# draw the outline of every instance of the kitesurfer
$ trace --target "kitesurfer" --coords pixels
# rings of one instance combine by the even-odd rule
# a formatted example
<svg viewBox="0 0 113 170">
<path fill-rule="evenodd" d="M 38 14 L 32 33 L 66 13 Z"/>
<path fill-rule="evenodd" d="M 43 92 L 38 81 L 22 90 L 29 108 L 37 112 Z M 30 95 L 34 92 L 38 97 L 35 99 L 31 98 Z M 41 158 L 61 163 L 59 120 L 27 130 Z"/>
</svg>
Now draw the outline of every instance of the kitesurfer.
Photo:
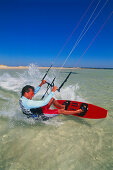
<svg viewBox="0 0 113 170">
<path fill-rule="evenodd" d="M 69 111 L 65 110 L 65 106 L 58 103 L 53 97 L 54 93 L 58 88 L 55 85 L 52 89 L 52 90 L 47 97 L 43 100 L 37 101 L 32 99 L 36 93 L 40 90 L 41 86 L 46 83 L 46 80 L 42 80 L 41 84 L 35 89 L 33 86 L 27 85 L 24 87 L 23 88 L 21 93 L 21 97 L 19 101 L 20 106 L 24 114 L 25 114 L 29 117 L 38 118 L 42 118 L 40 119 L 46 120 L 53 117 L 58 115 L 59 114 L 69 115 L 74 114 L 79 114 L 83 112 L 83 109 L 81 109 L 74 111 Z M 52 104 L 59 107 L 59 109 L 49 109 Z"/>
</svg>

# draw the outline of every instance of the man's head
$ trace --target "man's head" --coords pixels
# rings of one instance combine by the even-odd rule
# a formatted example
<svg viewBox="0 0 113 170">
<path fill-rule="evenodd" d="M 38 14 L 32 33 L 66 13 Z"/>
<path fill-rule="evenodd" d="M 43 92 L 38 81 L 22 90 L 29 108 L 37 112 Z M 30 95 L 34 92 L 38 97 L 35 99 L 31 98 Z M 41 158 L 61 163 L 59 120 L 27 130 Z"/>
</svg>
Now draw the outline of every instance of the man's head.
<svg viewBox="0 0 113 170">
<path fill-rule="evenodd" d="M 33 99 L 32 98 L 34 95 L 34 87 L 29 85 L 27 85 L 24 87 L 23 88 L 21 92 L 21 96 L 23 96 L 29 99 Z"/>
</svg>

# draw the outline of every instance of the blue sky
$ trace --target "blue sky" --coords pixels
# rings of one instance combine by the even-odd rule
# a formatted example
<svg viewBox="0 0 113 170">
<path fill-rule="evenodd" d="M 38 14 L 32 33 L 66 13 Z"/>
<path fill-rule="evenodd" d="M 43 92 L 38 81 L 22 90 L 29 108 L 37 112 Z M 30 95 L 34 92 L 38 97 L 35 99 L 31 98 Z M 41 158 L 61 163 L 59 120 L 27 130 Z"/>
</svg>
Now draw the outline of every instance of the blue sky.
<svg viewBox="0 0 113 170">
<path fill-rule="evenodd" d="M 63 50 L 58 57 L 56 57 L 70 35 L 78 23 L 79 23 L 80 19 L 90 4 L 91 4 L 92 0 L 59 0 L 49 1 L 24 0 L 17 1 L 9 0 L 11 1 L 1 0 L 0 3 L 0 64 L 8 65 L 11 66 L 28 65 L 31 63 L 37 64 L 39 66 L 50 66 L 52 62 L 56 66 L 62 66 L 65 60 L 68 56 L 72 48 L 83 29 L 88 20 L 96 6 L 99 0 L 95 0 L 77 29 L 73 34 Z M 113 0 L 108 0 L 106 5 L 100 14 L 84 36 L 67 61 L 64 66 L 67 67 L 106 67 L 113 67 L 113 14 L 109 19 L 105 25 L 100 33 L 90 47 L 83 57 L 80 59 L 80 57 L 87 48 L 90 43 L 105 21 L 113 10 Z M 91 22 L 104 4 L 106 0 L 101 0 L 96 11 L 93 16 Z M 78 62 L 79 59 L 81 60 Z"/>
</svg>

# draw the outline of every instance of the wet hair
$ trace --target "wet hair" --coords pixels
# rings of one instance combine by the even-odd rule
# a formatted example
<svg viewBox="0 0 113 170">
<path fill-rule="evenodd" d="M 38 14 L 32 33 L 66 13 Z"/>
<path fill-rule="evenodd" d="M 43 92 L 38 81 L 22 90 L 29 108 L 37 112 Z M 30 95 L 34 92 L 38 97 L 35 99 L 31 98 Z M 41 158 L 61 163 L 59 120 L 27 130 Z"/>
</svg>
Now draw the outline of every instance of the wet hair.
<svg viewBox="0 0 113 170">
<path fill-rule="evenodd" d="M 24 87 L 23 88 L 21 92 L 21 96 L 25 96 L 24 95 L 26 91 L 28 93 L 30 90 L 31 88 L 34 92 L 34 87 L 29 85 L 27 85 Z"/>
</svg>

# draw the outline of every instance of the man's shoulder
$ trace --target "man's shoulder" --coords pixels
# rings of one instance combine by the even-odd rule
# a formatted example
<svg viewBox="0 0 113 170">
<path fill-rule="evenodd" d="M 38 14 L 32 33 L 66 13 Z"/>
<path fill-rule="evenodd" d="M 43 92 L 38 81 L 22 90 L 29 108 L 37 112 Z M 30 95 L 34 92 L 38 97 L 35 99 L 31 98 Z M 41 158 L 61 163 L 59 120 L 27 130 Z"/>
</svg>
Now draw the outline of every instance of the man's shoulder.
<svg viewBox="0 0 113 170">
<path fill-rule="evenodd" d="M 22 96 L 19 100 L 19 102 L 23 100 Z"/>
<path fill-rule="evenodd" d="M 19 99 L 19 103 L 28 103 L 30 100 L 23 96 Z"/>
<path fill-rule="evenodd" d="M 19 103 L 22 104 L 24 102 L 22 101 L 26 101 L 25 100 L 23 96 L 19 99 Z"/>
<path fill-rule="evenodd" d="M 22 97 L 18 100 L 27 100 L 27 98 L 23 96 L 20 96 Z"/>
</svg>

